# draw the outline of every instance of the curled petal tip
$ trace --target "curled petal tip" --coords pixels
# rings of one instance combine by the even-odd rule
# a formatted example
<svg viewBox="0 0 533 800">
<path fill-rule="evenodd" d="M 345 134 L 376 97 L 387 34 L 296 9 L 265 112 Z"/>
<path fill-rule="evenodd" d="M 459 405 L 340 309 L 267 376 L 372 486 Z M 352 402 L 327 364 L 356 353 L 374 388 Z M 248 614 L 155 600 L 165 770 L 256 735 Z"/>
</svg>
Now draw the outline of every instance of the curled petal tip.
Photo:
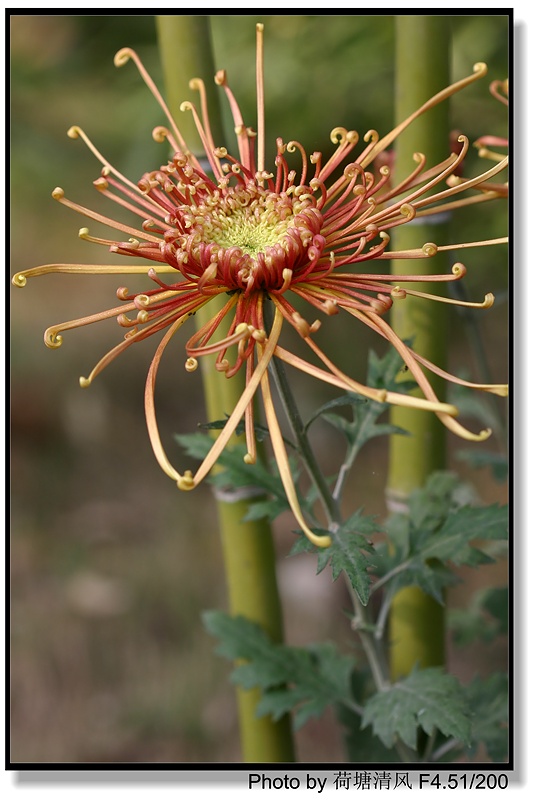
<svg viewBox="0 0 533 800">
<path fill-rule="evenodd" d="M 486 63 L 482 62 L 476 62 L 473 67 L 473 72 L 480 75 L 480 76 L 484 75 L 488 72 L 488 68 Z"/>
<path fill-rule="evenodd" d="M 21 273 L 17 273 L 19 274 L 15 274 L 12 278 L 12 284 L 17 287 L 21 288 L 25 286 L 27 282 L 26 276 Z"/>
<path fill-rule="evenodd" d="M 466 275 L 467 271 L 465 265 L 459 262 L 458 262 L 452 266 L 452 274 L 456 276 L 458 278 L 462 278 Z"/>
<path fill-rule="evenodd" d="M 120 67 L 127 63 L 131 59 L 133 55 L 132 49 L 127 47 L 123 48 L 116 53 L 114 57 L 114 64 L 116 67 Z"/>
<path fill-rule="evenodd" d="M 406 291 L 400 287 L 398 286 L 394 286 L 391 291 L 390 294 L 393 299 L 405 299 L 407 295 Z"/>
<path fill-rule="evenodd" d="M 373 129 L 368 130 L 363 137 L 364 142 L 366 143 L 370 142 L 375 143 L 379 140 L 379 135 L 377 131 Z"/>
<path fill-rule="evenodd" d="M 262 23 L 256 23 L 256 30 L 258 33 L 262 33 L 264 30 L 264 24 Z"/>
<path fill-rule="evenodd" d="M 79 380 L 79 384 L 81 388 L 88 388 L 91 384 L 92 382 L 90 378 L 86 378 L 82 376 L 80 376 Z"/>
<path fill-rule="evenodd" d="M 74 125 L 69 128 L 67 132 L 67 136 L 72 139 L 75 139 L 79 138 L 80 134 L 80 129 L 78 126 Z"/>
<path fill-rule="evenodd" d="M 246 454 L 243 458 L 244 463 L 249 464 L 247 465 L 252 465 L 256 463 L 256 459 L 255 458 L 252 454 L 248 453 L 246 453 Z"/>
<path fill-rule="evenodd" d="M 400 213 L 405 217 L 407 222 L 411 221 L 416 215 L 416 210 L 412 205 L 408 203 L 404 203 L 400 208 Z"/>
<path fill-rule="evenodd" d="M 52 192 L 51 194 L 53 198 L 57 200 L 61 200 L 64 196 L 64 190 L 60 187 L 56 187 Z"/>
<path fill-rule="evenodd" d="M 214 80 L 216 84 L 220 86 L 224 86 L 226 84 L 227 78 L 226 71 L 224 70 L 218 70 L 215 75 Z"/>
<path fill-rule="evenodd" d="M 155 141 L 159 143 L 163 143 L 169 134 L 168 129 L 163 126 L 158 126 L 154 128 L 152 133 L 152 137 Z"/>
<path fill-rule="evenodd" d="M 63 341 L 63 337 L 53 328 L 48 328 L 44 334 L 44 342 L 46 346 L 52 349 L 57 348 L 61 346 Z"/>
<path fill-rule="evenodd" d="M 195 488 L 195 482 L 191 472 L 187 470 L 183 475 L 178 478 L 177 482 L 177 486 L 180 490 L 185 491 L 189 491 Z"/>
</svg>

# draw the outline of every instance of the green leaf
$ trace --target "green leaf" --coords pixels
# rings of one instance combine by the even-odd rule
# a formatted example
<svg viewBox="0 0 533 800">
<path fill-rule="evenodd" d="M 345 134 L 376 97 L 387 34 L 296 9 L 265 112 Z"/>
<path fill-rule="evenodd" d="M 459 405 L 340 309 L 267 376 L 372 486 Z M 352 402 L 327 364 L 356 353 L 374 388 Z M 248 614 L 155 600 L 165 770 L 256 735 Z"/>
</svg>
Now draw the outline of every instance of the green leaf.
<svg viewBox="0 0 533 800">
<path fill-rule="evenodd" d="M 254 464 L 245 464 L 244 457 L 247 452 L 246 446 L 239 444 L 230 449 L 226 448 L 219 457 L 218 462 L 225 470 L 210 476 L 210 480 L 216 485 L 221 486 L 229 485 L 233 487 L 251 486 L 261 488 L 279 498 L 286 497 L 280 478 L 271 473 L 259 460 Z M 176 435 L 176 439 L 189 455 L 202 460 L 212 447 L 213 441 L 209 435 L 200 433 Z"/>
<path fill-rule="evenodd" d="M 257 716 L 271 715 L 275 720 L 295 709 L 295 727 L 303 725 L 310 717 L 321 715 L 327 706 L 350 699 L 350 679 L 355 663 L 352 657 L 340 654 L 332 643 L 325 643 L 299 648 L 273 643 L 260 626 L 241 616 L 231 617 L 223 612 L 211 611 L 203 615 L 204 624 L 210 633 L 220 639 L 219 653 L 232 660 L 247 661 L 235 668 L 231 677 L 233 682 L 247 689 L 258 687 L 262 690 L 262 697 L 257 708 Z"/>
<path fill-rule="evenodd" d="M 239 676 L 234 680 L 246 688 L 257 686 L 264 688 L 283 683 L 286 677 L 287 669 L 283 647 L 279 645 L 273 645 L 270 639 L 261 626 L 241 616 L 233 617 L 223 612 L 217 611 L 209 611 L 202 615 L 204 625 L 211 634 L 219 639 L 220 644 L 216 651 L 230 660 L 246 659 L 251 662 L 251 668 L 247 670 L 248 665 L 241 665 L 232 676 Z"/>
<path fill-rule="evenodd" d="M 508 634 L 509 610 L 509 597 L 508 586 L 486 589 L 482 594 L 482 608 L 488 612 L 493 617 L 496 622 L 496 635 Z"/>
<path fill-rule="evenodd" d="M 471 539 L 506 539 L 508 532 L 508 512 L 506 507 L 495 504 L 487 507 L 477 507 L 465 506 L 450 514 L 439 531 L 438 536 L 432 537 L 420 551 L 420 556 L 425 559 L 432 558 L 437 558 L 443 561 L 448 560 L 457 565 L 465 564 L 470 565 L 492 561 L 490 557 L 471 545 Z"/>
<path fill-rule="evenodd" d="M 184 449 L 187 455 L 199 460 L 203 460 L 207 455 L 213 444 L 213 439 L 205 433 L 197 433 L 190 434 L 175 434 L 174 438 Z"/>
<path fill-rule="evenodd" d="M 264 500 L 251 501 L 248 507 L 248 510 L 243 518 L 245 522 L 262 519 L 266 519 L 271 522 L 275 520 L 278 516 L 289 508 L 286 498 L 272 497 Z"/>
<path fill-rule="evenodd" d="M 365 705 L 361 728 L 371 725 L 375 735 L 379 737 L 386 747 L 392 747 L 397 736 L 405 743 L 414 750 L 417 745 L 417 732 L 420 726 L 429 736 L 435 728 L 445 735 L 464 743 L 470 742 L 471 726 L 463 691 L 457 679 L 438 668 L 430 668 L 423 670 L 415 670 L 407 678 L 376 694 Z"/>
<path fill-rule="evenodd" d="M 404 361 L 395 348 L 391 347 L 381 359 L 372 349 L 369 353 L 367 380 L 369 386 L 376 388 L 383 388 L 389 391 L 399 391 L 405 393 L 410 391 L 417 386 L 416 382 L 410 380 L 406 380 L 404 376 Z M 407 339 L 404 343 L 408 346 L 412 346 L 412 339 Z"/>
<path fill-rule="evenodd" d="M 430 477 L 424 487 L 413 492 L 407 502 L 408 514 L 394 514 L 385 525 L 389 541 L 393 546 L 382 545 L 376 548 L 376 572 L 386 581 L 390 581 L 388 591 L 392 593 L 407 585 L 416 585 L 442 603 L 442 588 L 457 581 L 455 575 L 449 568 L 449 564 L 475 566 L 492 562 L 491 556 L 478 546 L 473 545 L 474 540 L 506 539 L 507 535 L 507 508 L 496 505 L 486 507 L 460 506 L 457 499 L 461 488 L 457 476 L 447 472 L 437 472 Z"/>
<path fill-rule="evenodd" d="M 469 644 L 477 640 L 489 642 L 499 635 L 506 634 L 508 630 L 508 587 L 485 588 L 476 593 L 469 609 L 451 609 L 448 613 L 448 624 L 452 632 L 454 641 L 461 646 Z"/>
<path fill-rule="evenodd" d="M 326 531 L 318 529 L 313 529 L 314 533 L 331 536 L 332 544 L 326 548 L 318 548 L 308 542 L 303 533 L 299 532 L 300 540 L 291 550 L 291 555 L 302 552 L 317 552 L 317 574 L 323 571 L 329 563 L 331 568 L 333 581 L 337 579 L 341 572 L 345 572 L 363 605 L 367 604 L 370 591 L 370 580 L 369 569 L 372 565 L 373 546 L 366 537 L 380 530 L 374 517 L 364 515 L 362 511 L 358 510 L 335 531 Z"/>
<path fill-rule="evenodd" d="M 320 717 L 327 707 L 333 704 L 346 701 L 350 696 L 350 676 L 355 664 L 351 657 L 339 654 L 335 646 L 329 643 L 322 643 L 302 648 L 284 648 L 294 656 L 288 659 L 286 680 L 288 686 L 266 692 L 258 706 L 258 715 L 271 714 L 276 720 L 285 712 L 295 710 L 295 727 L 299 728 L 311 717 Z"/>
<path fill-rule="evenodd" d="M 306 424 L 306 431 L 317 418 L 322 417 L 345 436 L 351 448 L 353 458 L 357 454 L 366 442 L 377 436 L 397 434 L 408 435 L 406 430 L 391 424 L 377 424 L 376 420 L 388 409 L 388 404 L 370 400 L 354 393 L 348 392 L 343 396 L 330 401 L 319 408 Z M 370 387 L 398 391 L 409 391 L 415 384 L 397 379 L 403 362 L 393 347 L 381 360 L 372 351 L 369 355 L 369 360 L 367 382 Z M 342 407 L 350 407 L 352 420 L 331 411 Z"/>
<path fill-rule="evenodd" d="M 344 730 L 344 738 L 346 749 L 346 760 L 355 763 L 363 764 L 398 763 L 398 753 L 396 749 L 386 747 L 378 737 L 370 734 L 368 730 L 361 730 L 361 717 L 348 707 L 338 704 L 336 708 L 336 715 Z"/>
<path fill-rule="evenodd" d="M 221 471 L 213 473 L 209 476 L 209 481 L 220 489 L 228 489 L 235 495 L 239 494 L 237 490 L 241 489 L 242 498 L 249 501 L 248 510 L 244 518 L 245 521 L 266 518 L 271 521 L 284 511 L 290 508 L 275 462 L 270 470 L 259 460 L 254 464 L 247 464 L 244 460 L 247 451 L 245 445 L 238 444 L 230 449 L 226 448 L 219 457 L 218 464 L 222 467 Z M 207 433 L 193 433 L 195 434 L 176 435 L 175 438 L 191 457 L 203 460 L 212 446 L 213 440 Z M 298 472 L 296 465 L 291 459 L 291 466 L 294 479 L 297 480 Z M 309 506 L 305 499 L 300 499 L 301 507 L 308 510 Z"/>
<path fill-rule="evenodd" d="M 465 688 L 465 694 L 471 710 L 472 718 L 472 746 L 483 744 L 493 762 L 505 762 L 508 757 L 509 736 L 508 725 L 508 712 L 509 708 L 508 691 L 508 677 L 501 673 L 495 673 L 486 679 L 476 678 Z"/>
<path fill-rule="evenodd" d="M 325 403 L 310 417 L 305 426 L 306 431 L 315 420 L 332 410 L 342 407 L 352 407 L 355 405 L 365 403 L 367 402 L 366 398 L 352 393 L 347 393 L 343 395 Z"/>
<path fill-rule="evenodd" d="M 225 426 L 230 415 L 226 415 L 226 419 L 203 423 L 198 423 L 198 428 L 202 430 L 222 430 Z M 254 434 L 257 441 L 261 442 L 268 438 L 270 434 L 268 428 L 254 422 Z M 245 434 L 245 425 L 243 421 L 238 423 L 234 434 L 238 436 Z"/>
<path fill-rule="evenodd" d="M 409 516 L 415 529 L 423 530 L 427 533 L 437 530 L 443 523 L 453 508 L 457 506 L 453 496 L 459 485 L 459 479 L 456 474 L 446 471 L 436 471 L 430 475 L 424 487 L 413 491 L 409 498 Z"/>
</svg>

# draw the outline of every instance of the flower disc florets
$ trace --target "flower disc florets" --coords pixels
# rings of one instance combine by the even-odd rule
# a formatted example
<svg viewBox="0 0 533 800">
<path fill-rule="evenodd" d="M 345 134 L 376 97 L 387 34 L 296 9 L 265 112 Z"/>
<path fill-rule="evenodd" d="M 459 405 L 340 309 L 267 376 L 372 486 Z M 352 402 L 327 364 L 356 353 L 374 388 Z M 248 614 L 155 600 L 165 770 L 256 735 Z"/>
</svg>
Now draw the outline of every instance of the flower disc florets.
<svg viewBox="0 0 533 800">
<path fill-rule="evenodd" d="M 171 207 L 165 220 L 170 228 L 164 232 L 165 243 L 162 248 L 164 259 L 189 279 L 202 279 L 202 285 L 225 286 L 228 291 L 241 290 L 247 293 L 256 290 L 285 291 L 291 283 L 286 271 L 290 270 L 295 281 L 303 276 L 322 254 L 326 240 L 320 233 L 324 219 L 308 186 L 289 187 L 288 191 L 275 192 L 263 187 L 259 180 L 250 180 L 230 187 L 224 179 L 216 185 L 193 170 L 190 176 L 183 174 L 177 183 L 161 171 L 145 176 L 139 183 L 139 188 L 160 202 L 160 192 L 154 191 L 159 185 L 166 192 L 170 201 L 174 198 L 187 200 Z M 178 156 L 174 163 L 182 161 Z"/>
</svg>

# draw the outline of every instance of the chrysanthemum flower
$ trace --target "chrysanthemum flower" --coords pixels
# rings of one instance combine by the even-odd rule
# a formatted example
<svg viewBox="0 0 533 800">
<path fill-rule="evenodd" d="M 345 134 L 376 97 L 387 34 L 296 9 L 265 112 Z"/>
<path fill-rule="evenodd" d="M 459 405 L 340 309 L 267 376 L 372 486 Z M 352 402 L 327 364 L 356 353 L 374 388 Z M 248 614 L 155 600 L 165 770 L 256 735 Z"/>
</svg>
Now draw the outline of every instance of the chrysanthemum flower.
<svg viewBox="0 0 533 800">
<path fill-rule="evenodd" d="M 253 395 L 260 389 L 274 454 L 291 508 L 307 536 L 318 545 L 329 544 L 327 537 L 316 537 L 308 528 L 299 504 L 271 394 L 268 366 L 274 357 L 322 381 L 373 400 L 434 412 L 449 429 L 468 440 L 484 440 L 491 432 L 471 433 L 456 420 L 457 408 L 437 398 L 425 370 L 465 386 L 504 395 L 506 386 L 474 384 L 455 377 L 425 359 L 399 339 L 384 317 L 394 302 L 411 295 L 443 302 L 488 308 L 494 300 L 490 293 L 479 303 L 461 303 L 408 288 L 411 282 L 432 284 L 459 280 L 466 273 L 463 264 L 455 264 L 448 275 L 400 275 L 365 273 L 364 262 L 430 258 L 439 251 L 492 243 L 482 242 L 445 245 L 422 243 L 419 249 L 401 252 L 389 250 L 390 230 L 398 226 L 481 199 L 491 191 L 490 179 L 505 167 L 503 160 L 475 178 L 449 185 L 469 149 L 466 137 L 459 136 L 459 151 L 438 164 L 427 164 L 423 154 L 414 153 L 414 170 L 391 188 L 388 167 L 371 169 L 405 128 L 421 114 L 486 74 L 486 65 L 476 64 L 472 75 L 444 89 L 382 139 L 375 130 L 366 133 L 360 146 L 358 133 L 338 127 L 330 135 L 335 148 L 329 158 L 316 151 L 308 155 L 299 142 L 277 140 L 277 154 L 271 169 L 265 168 L 265 150 L 262 57 L 257 58 L 258 113 L 257 132 L 246 125 L 222 70 L 214 78 L 227 96 L 235 124 L 236 150 L 233 154 L 212 139 L 203 81 L 195 79 L 190 84 L 200 95 L 200 112 L 188 101 L 181 110 L 192 113 L 206 154 L 202 160 L 190 152 L 177 124 L 135 52 L 123 48 L 114 59 L 118 67 L 133 59 L 170 125 L 154 129 L 154 139 L 171 145 L 174 156 L 160 168 L 145 173 L 136 185 L 114 168 L 77 125 L 68 131 L 70 138 L 82 138 L 104 167 L 94 185 L 101 194 L 129 210 L 141 223 L 127 225 L 74 203 L 58 187 L 51 194 L 56 200 L 89 218 L 122 232 L 124 240 L 97 239 L 82 227 L 80 238 L 109 247 L 109 252 L 143 261 L 134 265 L 48 264 L 15 274 L 13 284 L 24 287 L 28 278 L 54 272 L 81 274 L 145 274 L 150 281 L 145 292 L 135 293 L 118 288 L 119 307 L 49 327 L 45 333 L 46 346 L 60 347 L 64 331 L 114 317 L 125 331 L 124 338 L 98 362 L 87 378 L 80 378 L 81 387 L 89 386 L 98 373 L 126 349 L 153 334 L 164 331 L 147 375 L 145 403 L 148 430 L 154 453 L 162 469 L 183 490 L 193 489 L 209 472 L 244 416 L 248 464 L 256 460 Z M 215 367 L 229 379 L 244 369 L 245 389 L 197 473 L 178 471 L 168 460 L 159 435 L 154 404 L 154 388 L 162 355 L 175 333 L 193 314 L 216 298 L 222 298 L 223 305 L 186 343 L 186 370 L 195 370 L 201 357 L 216 355 Z M 312 338 L 323 320 L 343 309 L 396 347 L 422 391 L 423 398 L 368 387 L 341 371 Z M 286 350 L 279 341 L 285 325 L 294 328 L 313 354 L 313 362 Z M 314 316 L 309 322 L 296 309 L 295 298 L 306 301 Z M 257 25 L 258 53 L 262 54 L 262 26 Z M 297 169 L 289 165 L 290 154 L 296 154 Z M 266 307 L 272 308 L 271 325 L 265 318 Z M 219 332 L 224 321 L 230 322 L 225 336 Z"/>
</svg>

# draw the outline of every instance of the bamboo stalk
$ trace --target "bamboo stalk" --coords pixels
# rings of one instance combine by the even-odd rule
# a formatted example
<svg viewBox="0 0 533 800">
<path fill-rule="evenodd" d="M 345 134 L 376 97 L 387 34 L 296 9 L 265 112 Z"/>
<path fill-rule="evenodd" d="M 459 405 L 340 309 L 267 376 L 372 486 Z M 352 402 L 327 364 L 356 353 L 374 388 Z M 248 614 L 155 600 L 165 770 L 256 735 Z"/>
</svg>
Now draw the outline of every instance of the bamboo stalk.
<svg viewBox="0 0 533 800">
<path fill-rule="evenodd" d="M 282 615 L 275 570 L 275 553 L 270 527 L 265 521 L 241 522 L 248 508 L 245 500 L 232 503 L 218 502 L 218 516 L 222 543 L 230 614 L 243 616 L 260 624 L 275 641 L 283 641 Z M 188 85 L 190 78 L 199 77 L 204 80 L 208 94 L 211 126 L 215 143 L 223 145 L 222 123 L 213 78 L 215 71 L 212 54 L 208 16 L 157 16 L 157 27 L 169 106 L 191 150 L 201 154 L 201 144 L 190 113 L 180 113 L 180 104 L 191 97 Z M 294 762 L 294 751 L 289 716 L 274 723 L 270 717 L 256 718 L 255 711 L 260 695 L 259 690 L 246 691 L 238 687 L 237 692 L 243 762 Z M 239 375 L 229 380 L 212 368 L 206 367 L 202 358 L 202 372 L 208 417 L 212 420 L 223 419 L 234 407 L 242 392 L 243 383 Z M 219 309 L 214 300 L 197 314 L 198 326 L 206 323 Z"/>
<path fill-rule="evenodd" d="M 395 113 L 397 124 L 449 83 L 449 19 L 444 16 L 406 15 L 396 17 L 396 82 Z M 415 664 L 425 667 L 443 664 L 445 659 L 444 608 L 414 586 L 400 591 L 393 600 L 389 626 L 391 675 L 393 679 L 409 673 Z M 412 433 L 411 437 L 391 437 L 388 480 L 388 494 L 396 506 L 403 503 L 410 492 L 423 484 L 432 471 L 444 468 L 446 464 L 445 429 L 434 415 L 402 408 L 393 408 L 390 421 Z M 447 316 L 445 304 L 437 303 L 431 304 L 416 298 L 408 297 L 403 301 L 395 303 L 392 312 L 392 325 L 402 339 L 414 337 L 415 351 L 445 368 L 447 338 Z M 449 128 L 447 103 L 441 103 L 406 129 L 399 138 L 395 158 L 395 172 L 398 183 L 413 167 L 413 153 L 419 151 L 426 155 L 428 166 L 442 160 L 449 152 Z M 400 226 L 393 239 L 395 249 L 412 249 L 426 242 L 444 243 L 446 239 L 446 222 L 428 223 Z M 393 273 L 446 272 L 449 266 L 446 253 L 440 254 L 431 259 L 393 262 Z M 433 381 L 437 394 L 442 397 L 444 389 L 441 381 Z"/>
</svg>

